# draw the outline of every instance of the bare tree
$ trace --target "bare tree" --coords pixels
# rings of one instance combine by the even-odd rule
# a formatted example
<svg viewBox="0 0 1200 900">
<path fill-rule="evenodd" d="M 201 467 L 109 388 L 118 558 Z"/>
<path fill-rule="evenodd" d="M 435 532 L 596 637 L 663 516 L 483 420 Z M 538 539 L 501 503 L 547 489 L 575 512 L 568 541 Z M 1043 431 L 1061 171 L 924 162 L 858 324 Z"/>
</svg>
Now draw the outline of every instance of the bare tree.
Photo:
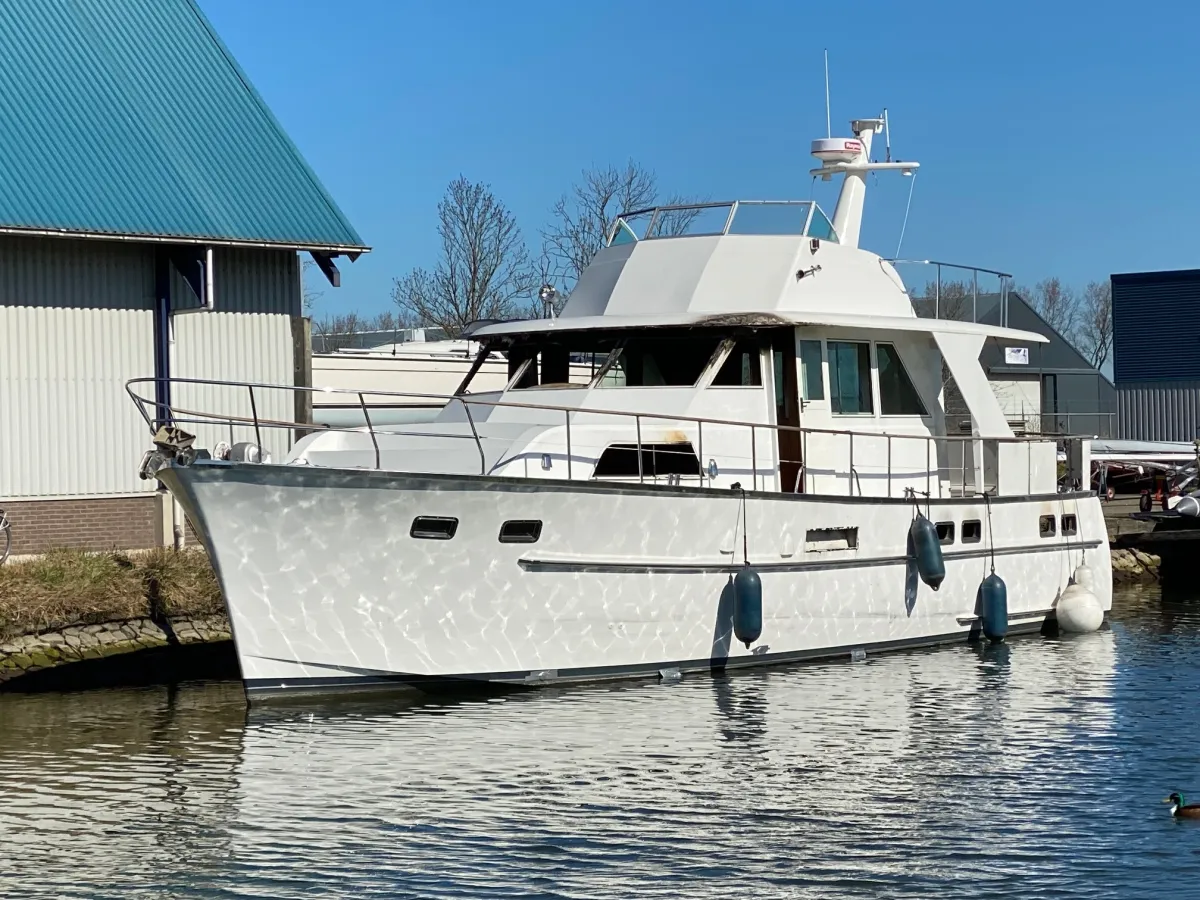
<svg viewBox="0 0 1200 900">
<path fill-rule="evenodd" d="M 317 268 L 316 263 L 311 259 L 302 260 L 301 276 L 302 298 L 302 312 L 306 315 L 312 316 L 318 301 L 324 292 L 315 288 L 314 284 Z"/>
<path fill-rule="evenodd" d="M 1113 325 L 1111 283 L 1106 280 L 1101 282 L 1090 282 L 1085 288 L 1078 308 L 1079 322 L 1075 343 L 1080 352 L 1088 358 L 1093 367 L 1100 368 L 1106 361 L 1111 351 L 1113 335 Z"/>
<path fill-rule="evenodd" d="M 1032 290 L 1022 289 L 1017 291 L 1041 317 L 1048 324 L 1061 335 L 1071 340 L 1074 333 L 1079 313 L 1079 299 L 1071 288 L 1063 284 L 1058 277 L 1050 277 L 1039 282 Z"/>
<path fill-rule="evenodd" d="M 467 324 L 480 319 L 507 317 L 517 311 L 519 302 L 534 292 L 536 276 L 529 263 L 528 254 L 515 218 L 485 184 L 471 182 L 461 176 L 450 184 L 438 208 L 438 230 L 442 243 L 441 257 L 432 271 L 417 267 L 393 283 L 392 298 L 399 308 L 413 315 L 420 324 L 440 326 L 452 337 L 458 335 Z"/>
<path fill-rule="evenodd" d="M 972 298 L 972 287 L 964 281 L 943 281 L 939 285 L 933 282 L 927 283 L 921 296 L 914 298 L 913 303 L 919 317 L 949 319 L 964 321 L 969 319 L 968 311 Z"/>
<path fill-rule="evenodd" d="M 584 170 L 579 180 L 552 207 L 552 222 L 542 233 L 545 255 L 551 263 L 552 272 L 563 284 L 555 286 L 566 295 L 602 246 L 618 214 L 654 205 L 657 195 L 657 180 L 654 173 L 630 159 L 622 169 L 614 166 Z"/>
<path fill-rule="evenodd" d="M 383 338 L 381 333 L 395 333 L 411 326 L 401 317 L 390 311 L 384 311 L 372 317 L 362 315 L 352 311 L 341 315 L 327 315 L 313 321 L 313 333 L 318 340 L 314 342 L 320 346 L 319 352 L 333 352 L 350 347 L 360 346 L 360 339 L 364 336 L 374 335 L 381 344 L 387 342 L 388 338 Z"/>
</svg>

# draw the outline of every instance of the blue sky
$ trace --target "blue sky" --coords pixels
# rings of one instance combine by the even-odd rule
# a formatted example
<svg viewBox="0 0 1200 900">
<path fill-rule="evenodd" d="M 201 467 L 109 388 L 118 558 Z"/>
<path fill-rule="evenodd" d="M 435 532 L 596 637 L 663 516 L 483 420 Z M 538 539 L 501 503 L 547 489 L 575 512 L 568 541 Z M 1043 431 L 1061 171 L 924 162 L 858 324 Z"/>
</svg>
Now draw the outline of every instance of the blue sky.
<svg viewBox="0 0 1200 900">
<path fill-rule="evenodd" d="M 1126 2 L 859 2 L 846 6 L 791 2 L 542 2 L 363 0 L 349 7 L 307 0 L 200 0 L 201 7 L 323 182 L 373 251 L 352 264 L 342 260 L 343 288 L 325 290 L 316 314 L 389 309 L 392 278 L 437 259 L 436 203 L 456 175 L 487 182 L 517 217 L 533 251 L 552 204 L 585 167 L 634 159 L 656 171 L 663 191 L 716 198 L 815 198 L 832 214 L 837 187 L 811 184 L 809 142 L 825 134 L 822 49 L 829 48 L 833 133 L 848 132 L 848 120 L 889 110 L 894 157 L 921 161 L 902 255 L 968 263 L 1013 272 L 1020 284 L 1055 275 L 1077 285 L 1115 272 L 1200 266 L 1195 240 L 1200 184 L 1190 165 L 1198 130 L 1200 5 L 1162 0 L 1151 9 Z M 885 172 L 869 188 L 862 245 L 885 256 L 895 254 L 910 181 Z"/>
</svg>

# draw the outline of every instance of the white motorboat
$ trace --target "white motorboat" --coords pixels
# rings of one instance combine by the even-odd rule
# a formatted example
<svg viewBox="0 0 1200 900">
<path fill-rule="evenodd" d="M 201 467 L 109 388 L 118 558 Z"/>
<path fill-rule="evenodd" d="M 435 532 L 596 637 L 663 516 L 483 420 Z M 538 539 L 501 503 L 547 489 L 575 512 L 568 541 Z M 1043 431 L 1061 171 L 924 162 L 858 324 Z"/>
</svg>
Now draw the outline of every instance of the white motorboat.
<svg viewBox="0 0 1200 900">
<path fill-rule="evenodd" d="M 622 214 L 558 318 L 488 324 L 471 332 L 481 347 L 465 380 L 431 423 L 306 433 L 281 460 L 263 462 L 263 431 L 292 424 L 190 409 L 177 431 L 154 419 L 153 398 L 138 401 L 158 440 L 142 471 L 164 483 L 186 510 L 210 552 L 228 606 L 245 686 L 250 695 L 452 681 L 540 684 L 604 678 L 651 677 L 851 655 L 1042 629 L 1065 589 L 1107 611 L 1111 602 L 1110 564 L 1099 498 L 1058 475 L 1056 440 L 1013 436 L 978 360 L 985 340 L 1019 346 L 1046 341 L 1041 335 L 966 321 L 920 318 L 891 263 L 857 245 L 868 172 L 915 168 L 915 163 L 869 162 L 881 119 L 855 120 L 853 139 L 816 141 L 817 176 L 845 178 L 832 222 L 812 201 L 714 203 Z M 946 435 L 942 401 L 944 370 L 952 376 L 971 413 L 971 434 Z M 506 380 L 502 389 L 476 390 L 476 377 L 502 352 Z M 1088 472 L 1087 442 L 1062 438 L 1069 466 Z M 236 430 L 245 438 L 231 453 L 196 453 Z M 997 593 L 993 570 L 1007 588 L 1005 604 Z"/>
</svg>

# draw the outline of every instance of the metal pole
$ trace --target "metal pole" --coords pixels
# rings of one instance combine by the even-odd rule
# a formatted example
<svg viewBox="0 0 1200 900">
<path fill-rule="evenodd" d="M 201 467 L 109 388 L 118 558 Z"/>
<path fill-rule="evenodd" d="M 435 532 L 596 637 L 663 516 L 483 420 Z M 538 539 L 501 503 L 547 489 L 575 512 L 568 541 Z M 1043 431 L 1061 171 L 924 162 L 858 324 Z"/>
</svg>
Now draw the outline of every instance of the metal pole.
<svg viewBox="0 0 1200 900">
<path fill-rule="evenodd" d="M 891 497 L 891 436 L 890 434 L 886 436 L 887 444 L 887 496 Z"/>
<path fill-rule="evenodd" d="M 853 447 L 853 432 L 848 432 L 849 442 L 849 471 L 848 475 L 849 493 L 853 497 L 854 458 Z"/>
<path fill-rule="evenodd" d="M 753 490 L 757 490 L 757 465 L 756 442 L 756 430 L 754 424 L 750 423 L 751 437 L 751 457 Z"/>
<path fill-rule="evenodd" d="M 698 460 L 700 472 L 700 487 L 705 486 L 705 473 L 703 447 L 703 422 L 698 420 Z"/>
<path fill-rule="evenodd" d="M 567 464 L 568 480 L 572 480 L 572 454 L 571 445 L 570 422 L 570 410 L 564 410 L 566 433 L 566 442 Z"/>
<path fill-rule="evenodd" d="M 936 268 L 935 304 L 935 319 L 940 319 L 940 299 L 941 277 L 941 265 L 937 263 Z"/>
<path fill-rule="evenodd" d="M 256 442 L 259 448 L 261 462 L 265 449 L 262 443 L 256 408 L 256 403 L 254 393 L 253 385 L 247 385 L 250 397 L 250 401 L 254 423 Z"/>
<path fill-rule="evenodd" d="M 635 416 L 635 421 L 637 432 L 637 450 L 638 462 L 639 484 L 643 483 L 643 473 L 642 446 L 640 420 L 640 416 Z"/>
<path fill-rule="evenodd" d="M 977 314 L 978 275 L 978 270 L 973 270 L 973 314 L 972 319 L 973 323 L 978 321 Z"/>
<path fill-rule="evenodd" d="M 931 496 L 931 487 L 932 469 L 929 457 L 929 451 L 933 442 L 932 438 L 926 437 L 926 456 L 927 478 L 927 496 Z M 939 498 L 940 496 L 940 471 L 939 473 Z M 936 457 L 936 448 L 935 450 L 935 459 Z"/>
<path fill-rule="evenodd" d="M 381 468 L 380 451 L 376 435 L 373 429 L 373 425 L 370 419 L 369 414 L 362 392 L 358 392 L 359 400 L 373 445 L 375 454 L 375 467 L 377 471 Z"/>
</svg>

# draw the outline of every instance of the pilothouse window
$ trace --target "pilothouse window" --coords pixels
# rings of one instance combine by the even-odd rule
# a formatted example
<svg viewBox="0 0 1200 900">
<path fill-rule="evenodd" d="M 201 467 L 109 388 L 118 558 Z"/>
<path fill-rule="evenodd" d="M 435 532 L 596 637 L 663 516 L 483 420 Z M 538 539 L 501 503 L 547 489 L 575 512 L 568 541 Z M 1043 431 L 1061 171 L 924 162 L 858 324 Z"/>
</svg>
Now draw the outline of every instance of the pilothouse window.
<svg viewBox="0 0 1200 900">
<path fill-rule="evenodd" d="M 877 351 L 880 391 L 880 405 L 882 415 L 928 415 L 926 408 L 902 363 L 894 345 L 883 343 L 876 343 Z"/>
<path fill-rule="evenodd" d="M 870 345 L 867 343 L 828 341 L 830 380 L 830 399 L 832 412 L 838 414 L 872 414 L 873 410 L 870 370 Z"/>
<path fill-rule="evenodd" d="M 599 387 L 693 386 L 711 359 L 718 345 L 717 337 L 663 337 L 658 338 L 635 338 L 630 340 L 621 351 L 612 368 L 601 382 Z"/>
<path fill-rule="evenodd" d="M 736 343 L 712 382 L 712 386 L 729 387 L 761 387 L 763 383 L 760 350 L 755 340 L 741 340 Z"/>
</svg>

